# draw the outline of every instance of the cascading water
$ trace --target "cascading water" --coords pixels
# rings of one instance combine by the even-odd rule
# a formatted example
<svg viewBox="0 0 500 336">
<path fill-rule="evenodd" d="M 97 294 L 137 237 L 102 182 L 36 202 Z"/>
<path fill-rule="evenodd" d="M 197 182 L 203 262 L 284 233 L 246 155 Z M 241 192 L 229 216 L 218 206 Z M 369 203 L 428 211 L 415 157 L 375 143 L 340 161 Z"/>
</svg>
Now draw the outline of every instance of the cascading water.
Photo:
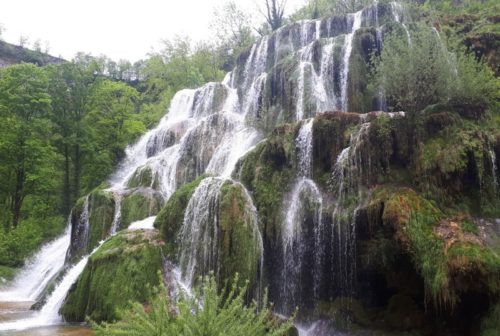
<svg viewBox="0 0 500 336">
<path fill-rule="evenodd" d="M 490 159 L 491 167 L 491 171 L 493 182 L 493 190 L 495 194 L 497 193 L 498 189 L 498 174 L 497 159 L 496 154 L 494 149 L 490 147 L 489 149 L 488 147 L 488 152 Z"/>
<path fill-rule="evenodd" d="M 322 216 L 323 199 L 319 189 L 312 179 L 312 136 L 313 118 L 303 124 L 295 141 L 297 152 L 297 178 L 290 197 L 289 203 L 286 209 L 284 226 L 282 230 L 283 260 L 283 269 L 281 279 L 281 297 L 279 309 L 285 314 L 289 314 L 299 303 L 303 302 L 303 297 L 313 295 L 313 298 L 317 297 L 318 288 L 321 277 L 321 260 L 323 256 L 323 250 L 321 242 L 323 233 Z M 313 272 L 305 267 L 309 260 L 314 266 Z M 312 288 L 312 292 L 307 293 L 307 289 Z M 311 279 L 306 279 L 308 275 L 312 275 Z M 312 241 L 307 237 L 314 237 Z"/>
<path fill-rule="evenodd" d="M 348 296 L 353 296 L 355 290 L 354 285 L 354 280 L 356 269 L 356 222 L 355 224 L 357 210 L 362 204 L 365 195 L 360 187 L 363 176 L 363 169 L 370 170 L 370 162 L 365 160 L 362 154 L 362 145 L 368 134 L 370 123 L 362 123 L 358 131 L 351 135 L 349 146 L 343 149 L 338 157 L 332 173 L 331 184 L 336 197 L 336 204 L 332 216 L 333 221 L 332 234 L 332 240 L 337 246 L 337 262 L 333 264 L 332 273 L 336 275 L 339 290 L 341 295 Z"/>
<path fill-rule="evenodd" d="M 262 275 L 263 259 L 263 242 L 258 226 L 257 212 L 247 191 L 241 184 L 218 177 L 211 177 L 203 179 L 194 192 L 186 208 L 183 223 L 179 233 L 179 260 L 183 283 L 193 285 L 197 276 L 207 274 L 212 271 L 218 279 L 221 265 L 220 244 L 221 244 L 219 216 L 220 216 L 221 188 L 225 183 L 234 183 L 243 191 L 244 203 L 243 215 L 246 219 L 246 225 L 250 227 L 254 241 L 253 245 L 255 249 L 254 253 L 259 256 L 258 274 Z"/>
<path fill-rule="evenodd" d="M 51 242 L 43 246 L 40 251 L 33 256 L 30 260 L 28 260 L 25 266 L 8 287 L 2 288 L 0 295 L 0 301 L 6 302 L 23 301 L 35 301 L 43 291 L 49 282 L 54 279 L 64 266 L 66 256 L 66 252 L 70 244 L 71 226 L 70 220 L 63 235 Z"/>
<path fill-rule="evenodd" d="M 70 288 L 76 281 L 86 265 L 89 257 L 97 250 L 97 248 L 90 254 L 85 256 L 67 271 L 62 279 L 57 285 L 54 290 L 48 298 L 45 304 L 39 312 L 35 312 L 33 317 L 5 323 L 0 323 L 0 331 L 15 330 L 22 330 L 36 327 L 60 324 L 64 322 L 59 313 L 59 311 Z"/>
<path fill-rule="evenodd" d="M 347 92 L 348 78 L 350 66 L 350 58 L 352 51 L 352 44 L 356 31 L 361 27 L 363 11 L 362 10 L 348 16 L 350 22 L 352 20 L 351 31 L 345 38 L 344 50 L 343 63 L 343 69 L 341 79 L 341 91 L 340 102 L 341 110 L 345 112 L 348 108 Z"/>
<path fill-rule="evenodd" d="M 111 231 L 110 234 L 113 235 L 116 233 L 121 223 L 121 212 L 122 198 L 122 194 L 119 192 L 113 192 L 114 200 L 115 202 L 115 206 L 113 220 L 111 227 Z"/>
<path fill-rule="evenodd" d="M 407 41 L 409 46 L 413 45 L 412 44 L 411 36 L 407 26 L 405 22 L 406 20 L 406 13 L 405 9 L 401 3 L 397 2 L 392 2 L 390 3 L 393 17 L 396 22 L 400 23 L 404 30 L 407 36 Z"/>
<path fill-rule="evenodd" d="M 231 175 L 238 160 L 264 137 L 265 133 L 279 123 L 303 119 L 329 109 L 347 110 L 349 106 L 348 96 L 349 68 L 356 32 L 360 27 L 373 25 L 373 7 L 348 16 L 347 25 L 341 23 L 338 18 L 304 21 L 278 29 L 273 35 L 260 39 L 239 61 L 235 69 L 227 75 L 222 83 L 209 83 L 200 88 L 179 91 L 173 98 L 168 111 L 156 128 L 149 131 L 134 144 L 126 149 L 126 158 L 110 179 L 111 187 L 107 190 L 115 196 L 115 211 L 111 231 L 113 235 L 121 226 L 121 200 L 131 190 L 139 187 L 152 188 L 160 192 L 166 201 L 178 187 L 205 173 L 215 176 L 202 181 L 189 202 L 181 232 L 180 267 L 184 281 L 192 285 L 194 275 L 218 269 L 216 243 L 219 238 L 214 229 L 214 218 L 222 187 Z M 321 192 L 312 180 L 312 119 L 303 124 L 296 140 L 298 162 L 296 179 L 285 213 L 286 218 L 282 234 L 285 275 L 288 279 L 283 307 L 300 301 L 300 296 L 309 295 L 313 299 L 317 294 L 323 256 L 323 240 L 324 232 L 322 214 L 323 201 Z M 40 313 L 56 316 L 55 309 L 85 265 L 87 256 L 70 269 Z M 245 213 L 251 226 L 260 263 L 260 277 L 263 272 L 263 245 L 256 211 L 249 192 L 240 184 L 244 197 Z M 88 245 L 90 207 L 87 196 L 80 219 L 82 231 L 72 233 L 74 244 Z M 40 252 L 46 264 L 57 266 L 64 262 L 59 256 L 69 243 L 69 233 L 57 243 L 57 254 L 48 248 Z M 339 189 L 339 201 L 348 197 L 343 196 L 350 177 L 345 164 L 353 160 L 350 153 L 356 145 L 351 139 L 351 146 L 339 164 L 344 174 Z M 308 269 L 310 279 L 304 282 L 306 289 L 295 286 L 301 279 L 296 271 L 312 264 L 314 270 Z M 154 216 L 131 223 L 130 229 L 151 228 Z M 393 8 L 394 19 L 403 22 L 397 6 Z M 289 97 L 285 97 L 285 86 L 297 88 Z M 32 298 L 37 289 L 18 296 Z M 283 71 L 290 63 L 294 69 L 288 73 Z M 311 244 L 306 247 L 304 237 L 309 237 Z M 375 7 L 376 23 L 378 28 L 378 13 Z M 43 321 L 60 321 L 57 317 Z M 40 288 L 45 287 L 46 282 L 40 281 Z M 268 117 L 273 113 L 279 117 Z M 259 123 L 269 122 L 262 127 Z M 229 181 L 237 186 L 239 182 Z"/>
</svg>

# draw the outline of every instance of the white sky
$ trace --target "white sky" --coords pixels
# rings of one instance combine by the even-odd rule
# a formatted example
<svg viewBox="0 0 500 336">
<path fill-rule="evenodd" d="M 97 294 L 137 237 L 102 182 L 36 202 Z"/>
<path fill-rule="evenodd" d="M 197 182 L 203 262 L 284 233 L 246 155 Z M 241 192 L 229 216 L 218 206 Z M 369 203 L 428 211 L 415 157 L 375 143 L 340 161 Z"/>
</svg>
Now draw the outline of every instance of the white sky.
<svg viewBox="0 0 500 336">
<path fill-rule="evenodd" d="M 160 49 L 160 39 L 168 39 L 177 34 L 187 35 L 194 41 L 210 38 L 209 23 L 212 17 L 214 7 L 223 4 L 226 0 L 0 0 L 0 23 L 6 29 L 2 35 L 3 39 L 8 42 L 18 44 L 21 35 L 29 38 L 28 47 L 36 40 L 40 38 L 43 50 L 48 40 L 50 54 L 70 60 L 79 50 L 96 55 L 104 54 L 115 60 L 128 59 L 132 62 L 145 57 L 151 48 Z M 238 6 L 257 15 L 256 6 L 265 0 L 235 0 Z M 288 0 L 287 13 L 303 4 L 306 0 Z"/>
</svg>

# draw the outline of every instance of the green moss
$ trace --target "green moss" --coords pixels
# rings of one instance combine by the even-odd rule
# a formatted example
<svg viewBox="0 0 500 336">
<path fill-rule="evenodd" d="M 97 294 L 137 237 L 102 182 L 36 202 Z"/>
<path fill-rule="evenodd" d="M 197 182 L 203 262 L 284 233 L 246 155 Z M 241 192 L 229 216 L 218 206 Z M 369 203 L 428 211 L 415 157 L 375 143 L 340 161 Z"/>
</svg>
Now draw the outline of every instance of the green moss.
<svg viewBox="0 0 500 336">
<path fill-rule="evenodd" d="M 252 218 L 252 211 L 244 194 L 243 186 L 239 184 L 229 183 L 225 183 L 221 189 L 221 194 L 219 214 L 220 246 L 220 273 L 221 279 L 232 279 L 237 272 L 242 286 L 246 280 L 250 281 L 250 288 L 255 287 L 258 276 L 258 270 L 260 259 L 262 252 L 261 239 L 257 225 L 256 218 Z"/>
<path fill-rule="evenodd" d="M 500 329 L 500 304 L 497 304 L 490 308 L 490 310 L 487 315 L 482 319 L 481 324 L 481 336 L 497 336 Z"/>
<path fill-rule="evenodd" d="M 130 301 L 146 302 L 148 295 L 148 284 L 155 287 L 159 282 L 158 272 L 162 269 L 162 254 L 158 231 L 145 231 L 121 232 L 106 242 L 90 257 L 84 270 L 76 283 L 71 289 L 66 300 L 60 312 L 68 322 L 83 322 L 87 316 L 94 321 L 111 321 L 117 318 L 116 312 L 117 308 L 126 308 Z"/>
<path fill-rule="evenodd" d="M 361 28 L 355 33 L 353 44 L 353 51 L 349 63 L 348 98 L 349 105 L 347 110 L 363 113 L 365 113 L 373 110 L 373 88 L 369 87 L 368 85 L 370 58 L 372 54 L 375 50 L 377 45 L 376 40 L 376 31 L 372 28 Z"/>
<path fill-rule="evenodd" d="M 387 324 L 391 330 L 409 330 L 422 327 L 425 320 L 424 313 L 418 307 L 413 299 L 408 296 L 398 294 L 390 297 L 387 307 L 384 318 Z"/>
<path fill-rule="evenodd" d="M 425 285 L 436 305 L 447 304 L 454 305 L 462 292 L 478 290 L 490 294 L 499 292 L 500 284 L 500 259 L 496 253 L 480 243 L 480 239 L 472 233 L 461 230 L 460 226 L 468 224 L 455 224 L 459 217 L 450 219 L 430 201 L 425 199 L 410 189 L 385 186 L 375 190 L 372 196 L 372 203 L 383 202 L 383 208 L 382 221 L 387 225 L 391 225 L 395 231 L 395 236 L 400 245 L 411 255 L 415 267 L 423 278 Z M 445 232 L 440 236 L 439 231 Z"/>
<path fill-rule="evenodd" d="M 153 179 L 153 175 L 152 171 L 150 167 L 139 167 L 134 174 L 127 183 L 127 188 L 148 187 L 155 188 L 156 190 L 157 185 L 157 181 Z"/>
<path fill-rule="evenodd" d="M 89 228 L 87 245 L 84 246 L 75 240 L 84 239 L 81 237 L 76 237 L 73 230 L 72 237 L 73 241 L 70 247 L 70 253 L 72 262 L 80 257 L 91 252 L 98 244 L 102 240 L 109 236 L 114 217 L 115 205 L 115 201 L 112 193 L 100 189 L 96 189 L 88 195 L 89 201 L 89 215 L 88 222 Z M 84 209 L 85 201 L 88 196 L 84 196 L 77 201 L 72 211 L 72 228 L 77 232 L 83 232 L 83 223 L 79 222 Z"/>
<path fill-rule="evenodd" d="M 352 331 L 357 329 L 361 326 L 366 327 L 372 325 L 363 307 L 359 301 L 350 297 L 338 297 L 332 302 L 320 302 L 316 307 L 314 314 L 316 318 L 323 319 L 327 318 L 333 321 L 335 328 L 344 331 Z"/>
<path fill-rule="evenodd" d="M 89 203 L 90 210 L 89 223 L 89 240 L 87 248 L 87 252 L 91 252 L 98 244 L 101 241 L 107 237 L 110 233 L 111 226 L 114 218 L 115 202 L 113 195 L 109 192 L 101 190 L 96 190 L 90 194 Z"/>
<path fill-rule="evenodd" d="M 348 146 L 351 133 L 354 126 L 359 124 L 360 118 L 360 114 L 350 113 L 325 113 L 315 118 L 313 126 L 313 179 L 321 186 L 326 187 L 337 158 L 342 149 Z"/>
<path fill-rule="evenodd" d="M 260 144 L 243 158 L 240 177 L 242 182 L 251 193 L 259 213 L 259 217 L 263 227 L 263 232 L 265 236 L 271 239 L 278 233 L 282 222 L 282 207 L 284 194 L 288 191 L 291 186 L 291 182 L 295 176 L 294 160 L 295 150 L 294 142 L 296 128 L 289 125 L 275 130 L 271 136 L 264 142 Z"/>
<path fill-rule="evenodd" d="M 4 280 L 10 280 L 14 277 L 18 270 L 17 268 L 7 267 L 9 266 L 0 265 L 0 283 Z"/>
<path fill-rule="evenodd" d="M 153 226 L 160 230 L 161 235 L 165 242 L 165 251 L 171 260 L 176 260 L 177 256 L 176 240 L 177 238 L 178 232 L 183 222 L 185 210 L 192 195 L 200 183 L 207 176 L 203 175 L 198 178 L 194 181 L 186 184 L 179 188 L 169 199 L 165 205 L 158 214 Z"/>
<path fill-rule="evenodd" d="M 140 188 L 135 190 L 130 194 L 124 197 L 122 201 L 121 218 L 120 228 L 127 228 L 132 222 L 152 216 L 159 212 L 163 204 L 163 200 L 160 194 L 154 191 L 153 189 Z"/>
</svg>

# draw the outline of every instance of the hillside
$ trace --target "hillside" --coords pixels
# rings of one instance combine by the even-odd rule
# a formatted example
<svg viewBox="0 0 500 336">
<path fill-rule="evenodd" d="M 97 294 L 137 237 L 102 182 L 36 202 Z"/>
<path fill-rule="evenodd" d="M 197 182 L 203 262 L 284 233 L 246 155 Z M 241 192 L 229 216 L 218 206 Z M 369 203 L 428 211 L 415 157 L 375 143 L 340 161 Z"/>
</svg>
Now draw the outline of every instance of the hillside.
<svg viewBox="0 0 500 336">
<path fill-rule="evenodd" d="M 23 62 L 28 63 L 32 63 L 41 66 L 52 64 L 59 64 L 66 61 L 62 59 L 57 57 L 37 51 L 26 48 L 16 45 L 5 42 L 0 40 L 0 67 L 6 67 L 10 65 L 22 63 Z"/>
</svg>

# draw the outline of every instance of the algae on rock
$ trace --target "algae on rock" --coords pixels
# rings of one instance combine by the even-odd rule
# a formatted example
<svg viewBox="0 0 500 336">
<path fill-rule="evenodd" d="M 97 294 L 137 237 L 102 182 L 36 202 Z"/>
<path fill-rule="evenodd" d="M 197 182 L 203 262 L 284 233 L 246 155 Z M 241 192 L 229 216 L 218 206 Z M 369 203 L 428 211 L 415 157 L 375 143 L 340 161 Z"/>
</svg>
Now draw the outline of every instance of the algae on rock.
<svg viewBox="0 0 500 336">
<path fill-rule="evenodd" d="M 90 257 L 84 270 L 77 281 L 70 290 L 60 312 L 67 322 L 82 322 L 87 317 L 96 322 L 105 321 L 112 321 L 118 318 L 117 309 L 128 307 L 131 301 L 145 302 L 149 298 L 148 285 L 155 286 L 159 284 L 160 278 L 159 273 L 163 268 L 162 248 L 163 244 L 159 238 L 158 231 L 154 230 L 122 231 L 107 241 Z"/>
</svg>

